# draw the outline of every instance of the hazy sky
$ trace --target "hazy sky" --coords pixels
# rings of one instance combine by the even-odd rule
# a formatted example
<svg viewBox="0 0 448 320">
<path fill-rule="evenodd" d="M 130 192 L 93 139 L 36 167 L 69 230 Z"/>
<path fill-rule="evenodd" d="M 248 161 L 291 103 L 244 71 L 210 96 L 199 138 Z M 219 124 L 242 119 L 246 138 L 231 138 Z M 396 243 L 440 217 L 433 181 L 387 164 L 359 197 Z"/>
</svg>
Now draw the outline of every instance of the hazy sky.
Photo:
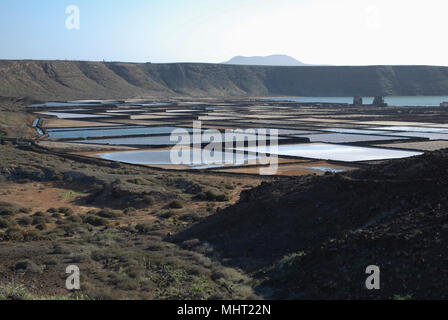
<svg viewBox="0 0 448 320">
<path fill-rule="evenodd" d="M 254 55 L 287 54 L 307 63 L 341 65 L 390 64 L 417 64 L 448 65 L 447 22 L 448 0 L 370 0 L 176 0 L 0 0 L 0 59 L 47 59 L 112 60 L 143 62 L 223 62 L 236 55 Z M 66 7 L 74 4 L 80 9 L 80 29 L 69 30 L 66 26 Z"/>
</svg>

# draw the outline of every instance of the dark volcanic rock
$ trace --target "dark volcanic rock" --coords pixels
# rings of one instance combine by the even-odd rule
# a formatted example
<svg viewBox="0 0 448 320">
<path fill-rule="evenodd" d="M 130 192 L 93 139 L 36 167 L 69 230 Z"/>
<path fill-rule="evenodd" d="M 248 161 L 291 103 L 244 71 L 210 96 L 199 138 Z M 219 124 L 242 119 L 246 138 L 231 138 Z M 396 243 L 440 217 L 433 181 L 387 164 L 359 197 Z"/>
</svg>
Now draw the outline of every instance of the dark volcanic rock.
<svg viewBox="0 0 448 320">
<path fill-rule="evenodd" d="M 220 255 L 232 264 L 254 273 L 262 279 L 269 278 L 260 285 L 260 290 L 267 287 L 277 289 L 274 296 L 280 298 L 327 298 L 448 298 L 448 248 L 448 149 L 408 159 L 390 161 L 370 168 L 347 173 L 318 177 L 303 177 L 287 179 L 272 183 L 265 183 L 243 194 L 239 203 L 216 214 L 195 227 L 178 236 L 178 240 L 197 239 L 210 243 Z M 366 269 L 369 265 L 380 265 L 382 290 L 365 290 Z"/>
</svg>

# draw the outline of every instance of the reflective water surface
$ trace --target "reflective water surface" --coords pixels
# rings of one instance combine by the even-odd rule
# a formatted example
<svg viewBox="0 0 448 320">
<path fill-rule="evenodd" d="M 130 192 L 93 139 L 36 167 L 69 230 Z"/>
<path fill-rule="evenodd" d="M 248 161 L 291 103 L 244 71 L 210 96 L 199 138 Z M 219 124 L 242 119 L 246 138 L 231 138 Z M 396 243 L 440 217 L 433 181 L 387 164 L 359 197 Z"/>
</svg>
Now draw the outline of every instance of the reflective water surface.
<svg viewBox="0 0 448 320">
<path fill-rule="evenodd" d="M 396 150 L 381 148 L 362 147 L 345 145 L 340 145 L 321 143 L 313 143 L 311 144 L 301 144 L 279 145 L 278 150 L 272 149 L 269 146 L 265 148 L 261 148 L 258 152 L 270 153 L 287 156 L 300 157 L 315 159 L 341 161 L 353 162 L 356 161 L 365 161 L 391 159 L 404 158 L 424 154 L 420 152 Z M 249 151 L 256 152 L 256 148 L 244 148 Z"/>
</svg>

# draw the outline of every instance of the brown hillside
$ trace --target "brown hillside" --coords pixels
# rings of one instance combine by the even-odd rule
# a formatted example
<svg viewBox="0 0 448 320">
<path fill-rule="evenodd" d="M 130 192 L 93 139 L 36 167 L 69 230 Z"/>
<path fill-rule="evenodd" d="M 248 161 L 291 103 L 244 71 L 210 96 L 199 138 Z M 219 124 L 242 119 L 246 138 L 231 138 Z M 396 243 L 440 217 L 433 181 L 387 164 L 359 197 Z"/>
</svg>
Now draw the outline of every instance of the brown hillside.
<svg viewBox="0 0 448 320">
<path fill-rule="evenodd" d="M 448 68 L 427 66 L 377 66 L 355 67 L 304 66 L 300 67 L 249 66 L 239 65 L 199 64 L 167 64 L 71 61 L 25 61 L 0 60 L 0 96 L 19 97 L 26 96 L 36 99 L 49 100 L 92 99 L 105 99 L 141 97 L 194 96 L 200 97 L 257 96 L 325 96 L 380 95 L 448 95 Z"/>
</svg>

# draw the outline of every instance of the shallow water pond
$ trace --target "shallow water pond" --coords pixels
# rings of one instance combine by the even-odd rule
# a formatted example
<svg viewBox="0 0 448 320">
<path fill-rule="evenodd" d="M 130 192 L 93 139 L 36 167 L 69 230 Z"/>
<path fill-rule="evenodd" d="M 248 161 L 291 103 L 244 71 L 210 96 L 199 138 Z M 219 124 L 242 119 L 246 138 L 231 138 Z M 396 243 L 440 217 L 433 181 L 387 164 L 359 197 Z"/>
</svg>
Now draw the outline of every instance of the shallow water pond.
<svg viewBox="0 0 448 320">
<path fill-rule="evenodd" d="M 422 152 L 406 151 L 381 148 L 363 147 L 343 145 L 320 143 L 313 143 L 309 144 L 301 144 L 279 145 L 277 149 L 268 147 L 259 149 L 259 152 L 276 154 L 286 156 L 301 157 L 315 159 L 341 161 L 351 162 L 360 161 L 365 161 L 391 159 L 404 158 L 423 154 Z M 245 148 L 247 151 L 256 152 L 257 148 Z"/>
<path fill-rule="evenodd" d="M 179 127 L 141 127 L 137 126 L 135 127 L 124 127 L 126 128 L 118 127 L 102 128 L 75 130 L 59 130 L 55 131 L 49 130 L 49 134 L 50 138 L 58 139 L 67 138 L 87 138 L 91 137 L 124 136 L 140 135 L 163 134 L 170 134 Z M 186 131 L 191 132 L 192 130 L 188 128 L 185 128 Z"/>
<path fill-rule="evenodd" d="M 199 155 L 199 161 L 194 161 L 192 149 L 181 151 L 185 153 L 181 156 L 187 161 L 179 162 L 179 154 L 168 150 L 143 151 L 127 152 L 118 152 L 99 154 L 100 157 L 104 159 L 131 164 L 150 165 L 185 165 L 197 169 L 203 169 L 227 166 L 243 165 L 249 161 L 258 159 L 258 156 L 245 154 L 240 156 L 239 158 L 234 154 L 230 152 L 216 152 L 212 153 L 212 157 L 208 157 L 208 154 L 198 150 L 196 155 Z"/>
</svg>

